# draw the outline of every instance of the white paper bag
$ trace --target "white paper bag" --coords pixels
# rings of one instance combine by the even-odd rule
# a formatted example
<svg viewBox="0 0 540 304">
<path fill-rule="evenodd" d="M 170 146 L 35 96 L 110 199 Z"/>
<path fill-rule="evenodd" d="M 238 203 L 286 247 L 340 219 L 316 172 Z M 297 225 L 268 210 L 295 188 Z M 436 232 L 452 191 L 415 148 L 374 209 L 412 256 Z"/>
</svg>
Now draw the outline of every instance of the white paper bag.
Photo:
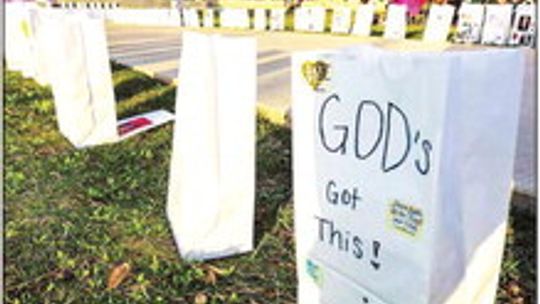
<svg viewBox="0 0 540 304">
<path fill-rule="evenodd" d="M 498 5 L 492 4 L 494 5 L 486 5 L 485 21 L 483 26 L 482 37 L 482 44 L 505 45 L 508 41 L 511 24 L 512 14 L 512 4 L 496 4 Z"/>
<path fill-rule="evenodd" d="M 423 37 L 423 41 L 430 42 L 445 42 L 448 36 L 451 24 L 455 11 L 455 7 L 451 5 L 440 5 L 432 4 L 430 8 L 427 22 L 425 31 Z"/>
<path fill-rule="evenodd" d="M 458 22 L 456 34 L 454 41 L 460 43 L 475 43 L 480 41 L 485 8 L 484 5 L 476 4 L 462 3 L 459 9 L 458 18 Z"/>
<path fill-rule="evenodd" d="M 248 29 L 250 23 L 248 13 L 246 9 L 236 8 L 223 8 L 221 12 L 220 19 L 220 26 L 226 28 L 237 28 Z"/>
<path fill-rule="evenodd" d="M 415 52 L 365 47 L 359 47 L 325 52 L 294 53 L 292 68 L 293 110 L 293 159 L 295 223 L 299 304 L 334 303 L 438 304 L 493 303 L 503 250 L 516 138 L 524 59 L 518 50 L 488 50 L 461 52 Z"/>
<path fill-rule="evenodd" d="M 322 7 L 299 7 L 294 12 L 294 25 L 295 31 L 320 32 L 324 32 L 324 26 L 326 14 L 326 9 Z"/>
<path fill-rule="evenodd" d="M 212 36 L 194 33 L 184 33 L 184 47 L 181 59 L 176 103 L 177 123 L 175 124 L 167 206 L 167 212 L 176 243 L 183 258 L 199 260 L 218 258 L 251 250 L 253 245 L 255 166 L 255 136 L 256 76 L 256 40 L 252 38 Z"/>
<path fill-rule="evenodd" d="M 187 27 L 191 27 L 196 28 L 200 27 L 198 12 L 196 9 L 192 8 L 184 8 L 183 11 L 184 25 Z"/>
<path fill-rule="evenodd" d="M 405 39 L 406 29 L 407 24 L 406 21 L 406 5 L 398 4 L 388 4 L 387 18 L 385 24 L 384 37 L 385 39 L 400 40 Z"/>
<path fill-rule="evenodd" d="M 6 13 L 5 15 L 6 19 L 5 23 L 6 29 L 6 45 L 5 49 L 6 53 L 6 63 L 8 69 L 22 72 L 25 77 L 33 77 L 35 70 L 35 63 L 33 54 L 34 42 L 34 28 L 29 11 L 34 9 L 33 7 L 27 4 L 19 3 L 5 3 Z"/>
<path fill-rule="evenodd" d="M 511 31 L 509 44 L 512 45 L 534 46 L 535 42 L 536 16 L 536 6 L 531 4 L 523 4 L 517 6 L 515 12 L 514 20 Z"/>
<path fill-rule="evenodd" d="M 206 9 L 204 12 L 204 27 L 206 28 L 210 28 L 214 27 L 214 10 L 212 9 Z"/>
<path fill-rule="evenodd" d="M 352 32 L 354 35 L 365 36 L 370 36 L 371 32 L 371 27 L 373 22 L 374 16 L 375 6 L 372 4 L 365 4 L 357 6 L 355 18 L 354 25 Z"/>
<path fill-rule="evenodd" d="M 285 18 L 285 9 L 279 8 L 281 9 L 271 9 L 270 12 L 270 18 L 269 22 L 270 30 L 275 31 L 280 31 L 284 30 Z"/>
<path fill-rule="evenodd" d="M 333 10 L 332 27 L 332 32 L 335 33 L 343 33 L 348 34 L 351 28 L 351 9 L 346 7 L 341 7 Z"/>
<path fill-rule="evenodd" d="M 266 13 L 266 9 L 259 8 L 254 10 L 254 19 L 255 17 L 254 24 L 254 29 L 257 30 L 262 31 L 266 30 L 267 22 Z"/>
</svg>

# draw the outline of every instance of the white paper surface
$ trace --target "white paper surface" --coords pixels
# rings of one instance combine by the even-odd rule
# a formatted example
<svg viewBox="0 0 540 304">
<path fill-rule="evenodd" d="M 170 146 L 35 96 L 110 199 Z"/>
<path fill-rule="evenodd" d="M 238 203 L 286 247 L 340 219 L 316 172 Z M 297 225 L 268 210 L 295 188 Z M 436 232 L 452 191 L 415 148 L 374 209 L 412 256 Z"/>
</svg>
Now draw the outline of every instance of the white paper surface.
<svg viewBox="0 0 540 304">
<path fill-rule="evenodd" d="M 513 45 L 534 46 L 536 41 L 535 37 L 536 33 L 535 31 L 536 27 L 536 6 L 531 4 L 525 4 L 523 5 L 518 5 L 515 10 L 515 14 L 513 23 L 510 35 L 510 39 L 509 44 Z"/>
<path fill-rule="evenodd" d="M 336 8 L 333 10 L 332 27 L 332 32 L 335 33 L 343 33 L 347 34 L 350 32 L 351 26 L 351 16 L 352 12 L 350 8 L 344 7 L 340 7 L 342 8 Z"/>
<path fill-rule="evenodd" d="M 430 42 L 445 42 L 448 36 L 451 24 L 455 11 L 455 7 L 451 5 L 440 5 L 432 4 L 430 7 L 428 18 L 425 31 L 423 37 L 423 41 Z"/>
<path fill-rule="evenodd" d="M 214 27 L 214 10 L 212 9 L 206 9 L 204 12 L 204 21 L 203 19 L 204 27 L 206 28 L 210 28 Z"/>
<path fill-rule="evenodd" d="M 405 39 L 406 29 L 406 6 L 399 4 L 388 4 L 387 18 L 385 23 L 384 38 L 387 39 L 396 40 L 400 40 Z"/>
<path fill-rule="evenodd" d="M 294 27 L 295 31 L 320 32 L 324 32 L 324 25 L 326 13 L 326 9 L 322 7 L 301 7 L 294 10 Z"/>
<path fill-rule="evenodd" d="M 220 26 L 226 28 L 237 28 L 248 29 L 250 25 L 249 17 L 248 14 L 247 9 L 237 8 L 223 8 L 220 13 Z"/>
<path fill-rule="evenodd" d="M 279 31 L 284 30 L 285 18 L 285 9 L 271 9 L 270 12 L 270 17 L 269 24 L 270 30 L 275 31 Z"/>
<path fill-rule="evenodd" d="M 494 5 L 486 5 L 485 21 L 484 22 L 482 34 L 482 44 L 505 45 L 508 41 L 511 24 L 512 14 L 512 4 L 496 4 L 498 5 L 492 4 Z"/>
<path fill-rule="evenodd" d="M 461 52 L 410 52 L 385 50 L 372 47 L 358 47 L 325 52 L 300 52 L 293 55 L 292 75 L 293 101 L 293 159 L 295 219 L 299 303 L 385 303 L 389 304 L 412 303 L 493 303 L 502 253 L 509 199 L 523 70 L 523 58 L 518 50 L 496 50 Z M 321 75 L 325 64 L 330 68 L 326 79 Z M 321 79 L 315 83 L 316 90 L 306 80 Z"/>
<path fill-rule="evenodd" d="M 455 42 L 462 43 L 475 43 L 480 41 L 485 9 L 484 5 L 476 4 L 462 3 L 459 9 L 458 23 L 457 28 Z"/>
<path fill-rule="evenodd" d="M 370 36 L 371 32 L 371 27 L 373 22 L 374 16 L 375 6 L 372 4 L 364 4 L 357 7 L 354 24 L 352 31 L 352 34 L 356 35 L 365 36 Z"/>
<path fill-rule="evenodd" d="M 167 207 L 167 212 L 176 243 L 183 258 L 201 260 L 222 257 L 251 250 L 253 245 L 253 234 L 255 182 L 255 134 L 256 76 L 256 42 L 254 38 L 221 37 L 187 32 L 183 36 L 184 47 L 181 59 L 176 104 L 177 121 L 175 125 Z"/>
<path fill-rule="evenodd" d="M 266 30 L 267 24 L 266 9 L 263 9 L 259 8 L 254 10 L 254 29 L 257 30 L 262 31 Z"/>
</svg>

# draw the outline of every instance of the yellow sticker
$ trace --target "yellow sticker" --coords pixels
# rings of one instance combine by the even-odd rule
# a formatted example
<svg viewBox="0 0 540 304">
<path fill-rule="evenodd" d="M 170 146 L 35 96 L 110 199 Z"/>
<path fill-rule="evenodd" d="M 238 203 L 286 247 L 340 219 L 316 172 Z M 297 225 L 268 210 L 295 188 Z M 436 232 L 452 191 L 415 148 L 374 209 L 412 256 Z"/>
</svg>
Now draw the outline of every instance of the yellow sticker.
<svg viewBox="0 0 540 304">
<path fill-rule="evenodd" d="M 398 200 L 394 200 L 389 203 L 388 209 L 387 220 L 387 224 L 392 230 L 396 231 L 402 235 L 414 238 L 416 238 L 420 236 L 422 232 L 425 219 L 422 210 L 412 205 L 407 204 L 403 203 Z"/>
<path fill-rule="evenodd" d="M 323 81 L 328 80 L 328 76 L 330 68 L 330 65 L 327 63 L 319 60 L 317 61 L 307 61 L 302 64 L 301 69 L 302 74 L 307 83 L 311 86 L 313 90 L 318 90 Z"/>
<path fill-rule="evenodd" d="M 29 38 L 31 35 L 31 30 L 29 25 L 27 21 L 26 20 L 22 20 L 20 24 L 21 30 L 26 38 Z"/>
</svg>

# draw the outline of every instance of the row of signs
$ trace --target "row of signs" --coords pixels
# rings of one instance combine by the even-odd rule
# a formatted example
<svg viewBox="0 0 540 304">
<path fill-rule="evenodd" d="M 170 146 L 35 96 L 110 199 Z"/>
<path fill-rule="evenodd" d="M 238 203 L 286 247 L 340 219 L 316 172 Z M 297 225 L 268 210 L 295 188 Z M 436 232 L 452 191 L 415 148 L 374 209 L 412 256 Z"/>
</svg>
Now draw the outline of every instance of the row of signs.
<svg viewBox="0 0 540 304">
<path fill-rule="evenodd" d="M 460 43 L 480 43 L 490 45 L 517 45 L 534 46 L 536 42 L 535 35 L 536 21 L 534 5 L 520 5 L 514 8 L 513 5 L 485 5 L 464 3 L 459 7 L 457 28 L 454 41 Z M 191 8 L 184 8 L 181 15 L 177 10 L 151 9 L 118 9 L 106 13 L 106 17 L 114 22 L 125 23 L 168 25 L 179 25 L 183 19 L 183 26 L 196 28 L 201 26 L 209 28 L 216 26 L 217 11 L 212 9 L 203 10 L 201 21 L 198 9 Z M 237 8 L 224 8 L 219 10 L 220 27 L 227 28 L 248 29 L 280 31 L 285 29 L 285 9 L 254 9 L 253 27 L 247 9 Z M 341 34 L 350 34 L 362 36 L 370 36 L 375 13 L 375 4 L 359 5 L 355 12 L 353 21 L 353 11 L 349 8 L 342 7 L 333 10 L 331 28 L 331 32 Z M 455 7 L 451 5 L 438 5 L 432 4 L 430 8 L 424 33 L 423 40 L 431 42 L 441 42 L 447 40 L 452 21 L 456 12 Z M 325 32 L 326 9 L 322 7 L 299 7 L 294 12 L 294 30 L 306 32 Z M 407 26 L 406 5 L 390 4 L 387 10 L 384 34 L 384 38 L 398 40 L 405 39 Z"/>
</svg>

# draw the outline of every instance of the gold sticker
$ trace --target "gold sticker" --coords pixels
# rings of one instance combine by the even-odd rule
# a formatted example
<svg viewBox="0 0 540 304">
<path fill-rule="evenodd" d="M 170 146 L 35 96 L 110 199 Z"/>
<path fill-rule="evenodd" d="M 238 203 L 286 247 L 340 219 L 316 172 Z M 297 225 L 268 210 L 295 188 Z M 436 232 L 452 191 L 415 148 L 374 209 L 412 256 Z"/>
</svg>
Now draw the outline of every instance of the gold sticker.
<svg viewBox="0 0 540 304">
<path fill-rule="evenodd" d="M 314 90 L 318 90 L 323 81 L 328 80 L 328 77 L 330 66 L 328 63 L 319 60 L 317 61 L 307 61 L 302 64 L 301 71 L 304 78 L 307 82 L 312 88 Z"/>
<path fill-rule="evenodd" d="M 403 203 L 398 200 L 394 200 L 389 204 L 388 215 L 388 226 L 392 229 L 398 232 L 403 235 L 414 238 L 418 237 L 422 231 L 423 225 L 425 221 L 422 210 L 414 206 Z"/>
</svg>

